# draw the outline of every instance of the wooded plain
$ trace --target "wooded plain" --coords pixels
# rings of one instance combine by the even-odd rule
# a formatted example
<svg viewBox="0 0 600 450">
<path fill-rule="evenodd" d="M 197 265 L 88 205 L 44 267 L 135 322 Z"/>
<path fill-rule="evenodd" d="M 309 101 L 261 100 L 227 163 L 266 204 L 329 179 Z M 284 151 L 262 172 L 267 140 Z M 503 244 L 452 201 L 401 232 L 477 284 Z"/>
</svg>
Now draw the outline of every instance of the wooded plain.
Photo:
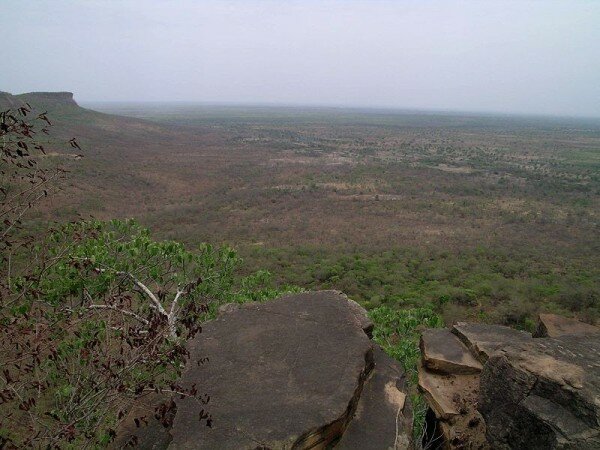
<svg viewBox="0 0 600 450">
<path fill-rule="evenodd" d="M 262 267 L 270 271 L 277 283 L 313 288 L 337 288 L 369 308 L 384 305 L 395 308 L 428 305 L 441 312 L 447 324 L 459 319 L 501 323 L 529 329 L 538 310 L 561 312 L 594 322 L 600 315 L 600 120 L 591 119 L 547 118 L 382 110 L 240 106 L 210 106 L 190 104 L 90 104 L 93 111 L 73 105 L 49 102 L 41 105 L 55 121 L 53 139 L 77 136 L 85 157 L 78 161 L 58 147 L 49 157 L 69 162 L 71 186 L 45 204 L 33 219 L 39 224 L 90 215 L 100 219 L 135 217 L 159 238 L 172 238 L 193 246 L 201 242 L 231 243 L 244 258 L 248 273 Z"/>
</svg>

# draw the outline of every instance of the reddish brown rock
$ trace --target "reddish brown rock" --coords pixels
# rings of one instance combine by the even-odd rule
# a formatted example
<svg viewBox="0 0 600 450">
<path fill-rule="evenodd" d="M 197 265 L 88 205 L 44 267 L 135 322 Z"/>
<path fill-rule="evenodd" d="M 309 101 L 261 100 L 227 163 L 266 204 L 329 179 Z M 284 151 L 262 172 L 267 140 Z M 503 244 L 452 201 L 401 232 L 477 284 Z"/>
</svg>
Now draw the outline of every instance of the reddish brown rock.
<svg viewBox="0 0 600 450">
<path fill-rule="evenodd" d="M 576 334 L 581 335 L 600 334 L 600 328 L 580 321 L 576 319 L 566 317 L 554 314 L 547 314 L 543 313 L 538 315 L 538 323 L 536 331 L 533 333 L 533 337 L 559 337 L 559 336 Z"/>
<path fill-rule="evenodd" d="M 473 355 L 483 364 L 489 359 L 489 357 L 509 343 L 512 344 L 520 342 L 526 342 L 532 339 L 531 335 L 525 332 L 516 330 L 506 326 L 472 323 L 459 322 L 453 326 L 452 331 L 467 347 Z"/>
<path fill-rule="evenodd" d="M 461 391 L 462 383 L 456 384 L 456 377 L 451 375 L 447 375 L 436 373 L 429 371 L 421 364 L 418 369 L 419 388 L 424 395 L 427 402 L 439 419 L 448 420 L 459 414 L 459 406 L 453 399 L 454 395 Z M 477 377 L 471 377 L 472 379 Z"/>
<path fill-rule="evenodd" d="M 464 344 L 453 334 L 446 328 L 424 330 L 420 340 L 420 347 L 422 356 L 423 364 L 428 370 L 439 372 L 446 374 L 470 374 L 479 373 L 482 369 L 481 363 L 475 358 Z"/>
<path fill-rule="evenodd" d="M 430 420 L 430 427 L 437 427 L 436 433 L 429 430 L 432 436 L 437 436 L 438 443 L 446 449 L 488 449 L 485 434 L 485 423 L 477 409 L 477 403 L 479 384 L 479 374 L 458 374 L 452 375 L 433 372 L 420 365 L 419 370 L 419 388 L 423 393 L 426 400 L 435 416 L 435 420 Z"/>
</svg>

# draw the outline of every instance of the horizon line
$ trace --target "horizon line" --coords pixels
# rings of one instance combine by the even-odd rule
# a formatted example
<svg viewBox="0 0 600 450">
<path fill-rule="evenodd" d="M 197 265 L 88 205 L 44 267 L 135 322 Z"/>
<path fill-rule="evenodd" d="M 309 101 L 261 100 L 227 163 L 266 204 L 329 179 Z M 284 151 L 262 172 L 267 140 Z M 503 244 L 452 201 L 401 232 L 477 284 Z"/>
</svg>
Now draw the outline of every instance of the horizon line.
<svg viewBox="0 0 600 450">
<path fill-rule="evenodd" d="M 523 112 L 499 110 L 476 110 L 428 107 L 409 107 L 382 105 L 363 105 L 320 103 L 269 102 L 253 101 L 218 101 L 196 100 L 76 100 L 78 104 L 170 104 L 216 106 L 258 107 L 310 109 L 326 109 L 376 111 L 381 111 L 403 113 L 414 113 L 460 115 L 495 116 L 540 118 L 600 120 L 600 115 L 593 115 L 558 113 L 530 112 Z"/>
</svg>

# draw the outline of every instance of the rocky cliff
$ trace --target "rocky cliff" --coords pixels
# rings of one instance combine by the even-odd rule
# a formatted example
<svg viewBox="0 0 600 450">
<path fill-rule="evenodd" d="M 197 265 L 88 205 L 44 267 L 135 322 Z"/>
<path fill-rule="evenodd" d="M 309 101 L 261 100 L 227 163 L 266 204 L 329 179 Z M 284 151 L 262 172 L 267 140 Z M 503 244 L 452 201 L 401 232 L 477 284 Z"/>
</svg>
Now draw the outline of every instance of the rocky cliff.
<svg viewBox="0 0 600 450">
<path fill-rule="evenodd" d="M 139 400 L 119 429 L 114 448 L 132 445 L 138 448 L 207 449 L 320 449 L 330 448 L 372 450 L 421 448 L 436 449 L 600 449 L 600 329 L 558 316 L 542 315 L 535 336 L 503 326 L 459 323 L 448 329 L 425 330 L 420 341 L 422 360 L 419 369 L 419 387 L 429 405 L 423 442 L 412 442 L 412 413 L 403 369 L 370 340 L 373 324 L 360 306 L 335 290 L 290 295 L 271 302 L 225 306 L 189 344 L 189 359 L 180 383 L 187 389 L 197 386 L 210 395 L 208 404 L 186 395 L 171 397 L 159 394 Z M 172 405 L 167 418 L 159 406 L 165 402 Z"/>
<path fill-rule="evenodd" d="M 422 363 L 419 373 L 419 386 L 430 406 L 427 440 L 433 448 L 456 449 L 600 449 L 600 328 L 555 315 L 545 314 L 540 316 L 538 328 L 533 335 L 501 326 L 459 323 L 450 329 L 424 331 L 421 341 Z"/>
</svg>

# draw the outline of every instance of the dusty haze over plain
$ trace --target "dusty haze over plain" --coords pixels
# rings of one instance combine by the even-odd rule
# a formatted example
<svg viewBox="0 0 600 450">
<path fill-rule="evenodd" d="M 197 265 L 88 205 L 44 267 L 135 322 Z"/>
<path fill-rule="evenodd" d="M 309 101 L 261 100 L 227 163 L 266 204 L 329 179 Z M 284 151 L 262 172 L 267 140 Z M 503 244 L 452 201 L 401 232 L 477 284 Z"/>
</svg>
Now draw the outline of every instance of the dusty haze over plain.
<svg viewBox="0 0 600 450">
<path fill-rule="evenodd" d="M 78 101 L 181 101 L 356 106 L 527 113 L 600 117 L 600 1 L 375 1 L 283 1 L 252 0 L 190 1 L 127 0 L 123 1 L 3 0 L 0 6 L 0 28 L 10 39 L 4 48 L 0 73 L 0 90 L 14 92 L 67 90 L 75 92 Z"/>
</svg>

